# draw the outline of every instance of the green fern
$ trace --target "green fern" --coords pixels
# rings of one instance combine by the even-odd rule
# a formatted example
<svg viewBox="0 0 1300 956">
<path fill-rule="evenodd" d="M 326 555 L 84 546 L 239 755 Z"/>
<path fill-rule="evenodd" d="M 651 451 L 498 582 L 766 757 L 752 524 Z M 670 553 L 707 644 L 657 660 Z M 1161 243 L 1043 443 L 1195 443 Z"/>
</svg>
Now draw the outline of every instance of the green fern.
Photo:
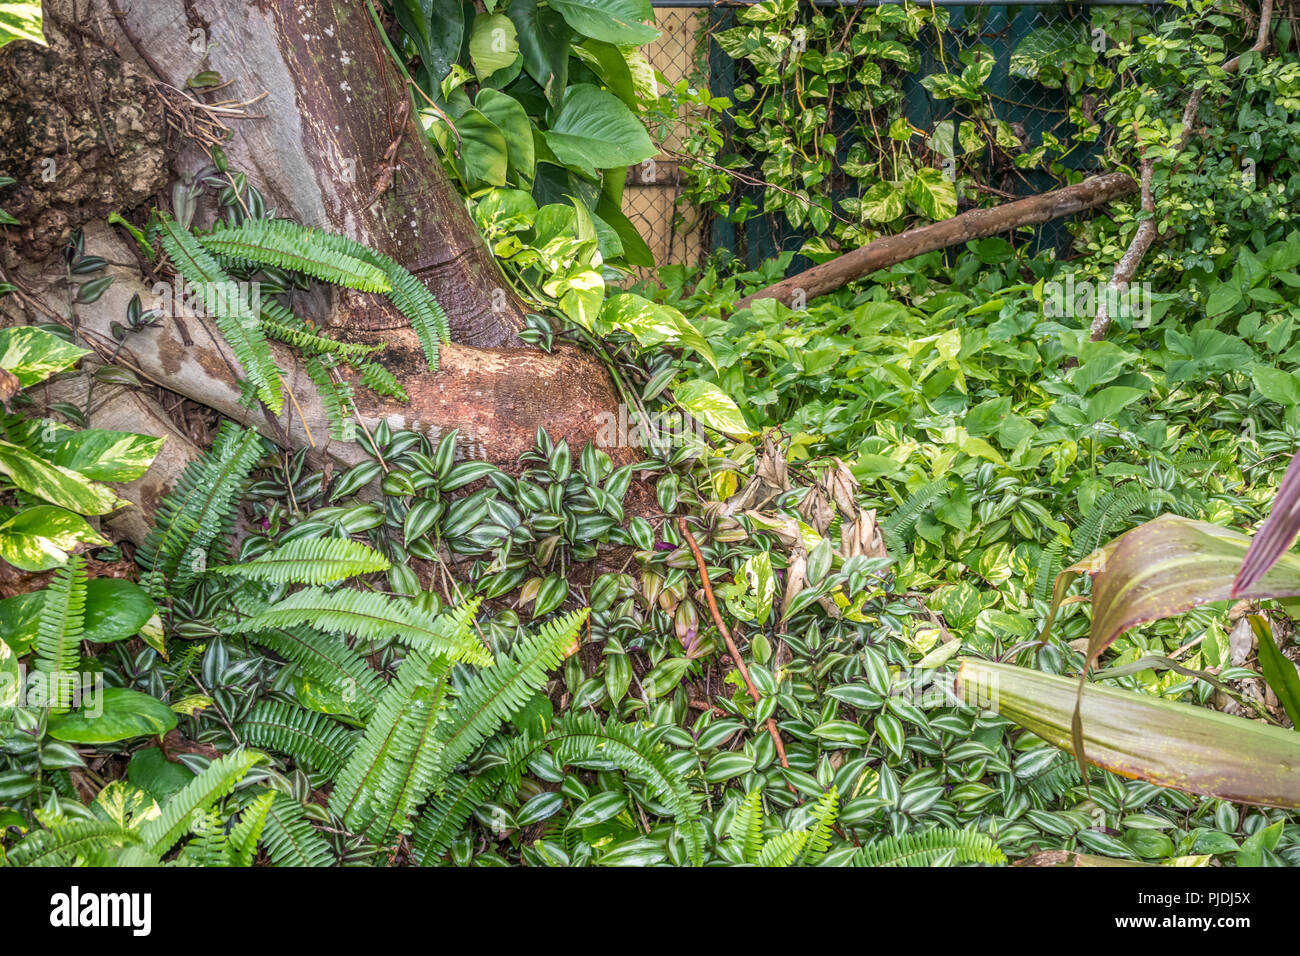
<svg viewBox="0 0 1300 956">
<path fill-rule="evenodd" d="M 337 635 L 320 633 L 305 627 L 267 629 L 250 634 L 252 640 L 299 666 L 304 675 L 339 691 L 358 718 L 365 719 L 373 712 L 383 691 L 383 683 L 378 672 L 371 667 L 361 655 Z"/>
<path fill-rule="evenodd" d="M 837 788 L 833 786 L 823 794 L 811 811 L 813 825 L 798 861 L 802 865 L 808 866 L 815 865 L 823 858 L 830 848 L 835 823 L 839 813 L 839 797 Z"/>
<path fill-rule="evenodd" d="M 510 654 L 498 656 L 494 665 L 472 675 L 460 688 L 457 698 L 446 719 L 438 728 L 438 739 L 444 750 L 443 766 L 449 771 L 461 762 L 502 722 L 511 718 L 546 681 L 547 673 L 562 661 L 566 650 L 576 637 L 589 611 L 584 608 L 547 623 L 534 635 L 527 636 L 517 642 Z"/>
<path fill-rule="evenodd" d="M 357 733 L 323 714 L 282 701 L 264 700 L 258 702 L 238 726 L 241 739 L 249 745 L 289 756 L 305 769 L 318 771 L 330 778 L 334 777 L 352 752 L 356 742 Z"/>
<path fill-rule="evenodd" d="M 761 790 L 754 790 L 749 792 L 741 802 L 732 820 L 728 830 L 728 838 L 741 846 L 741 858 L 746 862 L 756 865 L 764 842 L 763 834 L 764 816 Z"/>
<path fill-rule="evenodd" d="M 205 566 L 208 548 L 230 525 L 247 477 L 263 453 L 262 441 L 255 431 L 242 429 L 227 422 L 220 428 L 209 453 L 189 465 L 157 509 L 154 526 L 137 554 L 137 562 L 149 572 L 141 582 L 156 600 L 170 593 L 182 593 Z"/>
<path fill-rule="evenodd" d="M 669 764 L 663 752 L 640 727 L 619 724 L 615 718 L 602 725 L 590 714 L 580 712 L 566 717 L 563 722 L 548 738 L 557 761 L 563 766 L 602 766 L 611 763 L 644 781 L 654 795 L 664 803 L 673 817 L 689 858 L 696 865 L 703 865 L 706 840 L 705 830 L 699 815 L 699 797 L 690 790 L 679 772 Z"/>
<path fill-rule="evenodd" d="M 353 364 L 384 350 L 385 344 L 345 343 L 332 338 L 317 329 L 310 327 L 285 306 L 273 301 L 266 301 L 261 304 L 260 323 L 267 337 L 292 346 L 307 355 L 332 355 L 349 364 Z"/>
<path fill-rule="evenodd" d="M 308 254 L 311 259 L 327 264 L 346 263 L 351 270 L 358 264 L 367 266 L 380 276 L 386 288 L 366 289 L 384 293 L 399 311 L 409 320 L 421 343 L 431 371 L 437 371 L 440 344 L 449 341 L 450 329 L 445 312 L 421 281 L 390 258 L 347 237 L 282 220 L 263 220 L 248 221 L 239 227 L 209 234 L 200 239 L 205 245 L 215 248 L 214 242 L 223 243 L 218 251 L 239 256 L 245 261 L 275 265 L 267 260 L 274 255 L 291 253 Z M 233 232 L 239 243 L 229 243 Z"/>
<path fill-rule="evenodd" d="M 333 440 L 347 442 L 355 440 L 356 435 L 355 408 L 352 388 L 347 383 L 337 379 L 332 372 L 331 360 L 313 357 L 307 359 L 304 366 L 306 373 L 315 386 L 330 424 L 330 435 Z"/>
<path fill-rule="evenodd" d="M 907 538 L 911 533 L 920 517 L 925 511 L 946 489 L 948 485 L 947 479 L 938 479 L 922 486 L 912 493 L 900 508 L 893 513 L 883 526 L 885 540 L 890 552 L 897 556 L 907 553 Z"/>
<path fill-rule="evenodd" d="M 794 830 L 776 833 L 766 841 L 755 862 L 759 867 L 790 867 L 798 859 L 809 839 L 809 833 L 805 830 Z"/>
<path fill-rule="evenodd" d="M 83 631 L 87 577 L 84 556 L 72 554 L 64 565 L 57 570 L 50 585 L 45 591 L 45 599 L 39 619 L 35 650 L 34 666 L 45 682 L 45 695 L 48 703 L 56 713 L 65 712 L 74 702 L 79 690 L 80 643 Z"/>
<path fill-rule="evenodd" d="M 158 816 L 146 822 L 140 829 L 139 834 L 143 846 L 156 857 L 163 857 L 189 829 L 196 813 L 201 814 L 234 789 L 254 766 L 267 760 L 264 755 L 255 750 L 239 749 L 218 758 L 171 797 L 162 808 Z"/>
<path fill-rule="evenodd" d="M 347 237 L 335 234 L 319 234 L 318 239 L 340 254 L 349 255 L 370 263 L 382 271 L 392 286 L 387 296 L 394 305 L 410 322 L 421 344 L 431 371 L 437 371 L 440 345 L 450 340 L 450 326 L 444 310 L 422 282 L 390 258 Z"/>
<path fill-rule="evenodd" d="M 402 662 L 395 679 L 384 694 L 351 758 L 340 771 L 330 800 L 330 809 L 356 832 L 366 832 L 377 840 L 383 840 L 392 829 L 409 833 L 408 822 L 416 807 L 432 788 L 438 769 L 439 746 L 432 732 L 442 716 L 451 664 L 445 657 L 434 658 L 415 650 Z"/>
<path fill-rule="evenodd" d="M 1071 562 L 1077 562 L 1097 548 L 1105 537 L 1111 533 L 1126 519 L 1136 511 L 1150 507 L 1159 502 L 1172 503 L 1174 499 L 1169 493 L 1159 489 L 1139 488 L 1125 492 L 1116 490 L 1103 495 L 1093 506 L 1084 520 L 1074 532 L 1073 537 L 1075 543 L 1070 556 Z"/>
<path fill-rule="evenodd" d="M 259 399 L 277 414 L 282 410 L 281 372 L 275 364 L 257 315 L 252 313 L 250 304 L 242 301 L 239 295 L 230 293 L 236 283 L 191 233 L 169 217 L 162 216 L 158 225 L 161 244 L 178 272 L 202 297 L 205 311 L 215 322 L 243 368 Z"/>
<path fill-rule="evenodd" d="M 7 865 L 17 867 L 68 866 L 78 862 L 91 865 L 103 865 L 114 850 L 140 843 L 141 835 L 115 821 L 79 819 L 32 832 L 13 847 L 7 854 Z"/>
<path fill-rule="evenodd" d="M 852 865 L 889 867 L 904 866 L 933 866 L 942 863 L 979 863 L 989 865 L 1000 865 L 1006 862 L 1006 857 L 988 835 L 970 830 L 952 830 L 939 828 L 920 834 L 908 834 L 898 837 L 887 837 L 857 850 L 852 857 Z"/>
<path fill-rule="evenodd" d="M 368 546 L 348 538 L 301 538 L 289 542 L 252 560 L 239 564 L 218 566 L 210 569 L 212 573 L 237 576 L 280 584 L 325 585 L 362 575 L 388 571 L 390 567 L 388 560 Z"/>
<path fill-rule="evenodd" d="M 1052 543 L 1042 549 L 1035 573 L 1034 586 L 1034 599 L 1043 603 L 1051 599 L 1053 584 L 1062 566 L 1062 556 L 1066 542 L 1058 536 Z"/>
<path fill-rule="evenodd" d="M 270 790 L 256 797 L 242 810 L 239 820 L 230 830 L 228 843 L 231 859 L 231 865 L 241 867 L 250 867 L 255 859 L 257 848 L 266 824 L 268 814 L 277 794 Z"/>
<path fill-rule="evenodd" d="M 327 867 L 335 864 L 335 856 L 328 843 L 315 829 L 305 815 L 303 806 L 283 793 L 277 793 L 269 808 L 261 841 L 263 849 L 274 865 L 284 867 Z"/>
<path fill-rule="evenodd" d="M 388 293 L 392 287 L 384 272 L 365 260 L 343 253 L 320 239 L 325 232 L 287 220 L 261 218 L 248 220 L 235 227 L 220 226 L 196 238 L 208 252 L 244 265 L 259 265 L 301 273 L 332 284 L 373 293 Z"/>
<path fill-rule="evenodd" d="M 303 624 L 318 629 L 352 635 L 364 640 L 379 641 L 396 638 L 418 649 L 471 663 L 486 664 L 491 661 L 490 654 L 472 633 L 452 626 L 453 618 L 445 615 L 432 622 L 425 622 L 409 602 L 377 593 L 345 589 L 330 591 L 319 588 L 310 588 L 291 595 L 262 613 L 233 625 L 230 633 L 248 633 Z"/>
</svg>

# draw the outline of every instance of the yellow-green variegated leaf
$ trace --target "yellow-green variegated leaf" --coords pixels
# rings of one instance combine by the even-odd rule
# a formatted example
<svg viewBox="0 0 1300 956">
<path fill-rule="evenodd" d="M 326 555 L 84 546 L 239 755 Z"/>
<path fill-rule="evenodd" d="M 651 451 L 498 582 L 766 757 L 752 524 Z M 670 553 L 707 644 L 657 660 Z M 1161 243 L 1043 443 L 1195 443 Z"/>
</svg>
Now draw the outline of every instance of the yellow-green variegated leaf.
<svg viewBox="0 0 1300 956">
<path fill-rule="evenodd" d="M 1117 774 L 1171 788 L 1252 805 L 1300 808 L 1300 734 L 1251 720 L 1131 692 L 1090 684 L 1080 694 L 1075 680 L 1012 665 L 969 659 L 962 661 L 957 678 L 957 693 L 970 704 L 999 713 L 1059 748 L 1076 754 L 1071 721 L 1079 695 L 1082 736 L 1087 761 Z"/>
<path fill-rule="evenodd" d="M 0 559 L 22 570 L 37 572 L 50 570 L 61 565 L 67 560 L 68 554 L 78 544 L 105 545 L 110 544 L 79 515 L 65 509 L 49 505 L 40 505 L 22 509 L 0 524 Z"/>
<path fill-rule="evenodd" d="M 40 2 L 0 2 L 0 49 L 12 40 L 23 39 L 43 45 L 47 45 L 42 32 L 42 11 Z"/>
<path fill-rule="evenodd" d="M 42 381 L 51 375 L 70 367 L 83 356 L 90 354 L 88 350 L 76 346 L 57 335 L 32 326 L 14 326 L 0 330 L 0 368 L 13 373 L 24 388 Z"/>
<path fill-rule="evenodd" d="M 106 514 L 129 503 L 122 500 L 108 487 L 90 480 L 75 471 L 47 462 L 21 446 L 0 440 L 0 474 L 4 474 L 20 489 L 52 503 L 84 515 Z"/>
<path fill-rule="evenodd" d="M 634 336 L 640 346 L 649 347 L 665 344 L 678 345 L 694 349 L 717 371 L 718 366 L 713 352 L 708 342 L 680 311 L 672 307 L 658 303 L 632 293 L 622 293 L 607 299 L 601 312 L 601 321 L 610 327 L 620 329 Z"/>
<path fill-rule="evenodd" d="M 698 379 L 677 384 L 673 389 L 674 396 L 693 417 L 705 426 L 732 436 L 743 436 L 749 434 L 750 430 L 737 406 L 729 396 L 714 384 Z"/>
</svg>

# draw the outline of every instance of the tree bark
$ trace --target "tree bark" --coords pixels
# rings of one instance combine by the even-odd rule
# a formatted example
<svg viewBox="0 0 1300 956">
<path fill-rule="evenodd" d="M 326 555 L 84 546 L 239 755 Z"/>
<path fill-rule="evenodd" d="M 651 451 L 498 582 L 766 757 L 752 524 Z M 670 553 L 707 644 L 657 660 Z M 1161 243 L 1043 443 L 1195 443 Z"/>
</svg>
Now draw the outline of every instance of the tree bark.
<svg viewBox="0 0 1300 956">
<path fill-rule="evenodd" d="M 774 284 L 736 302 L 736 310 L 748 307 L 759 299 L 774 298 L 789 306 L 800 295 L 805 302 L 833 291 L 871 272 L 891 266 L 922 254 L 974 239 L 1009 231 L 1021 226 L 1038 224 L 1098 206 L 1135 191 L 1138 187 L 1132 178 L 1121 172 L 1088 178 L 1081 183 L 1012 202 L 966 212 L 952 218 L 883 238 Z"/>
<path fill-rule="evenodd" d="M 502 275 L 411 109 L 406 85 L 362 3 L 304 0 L 289 3 L 234 0 L 156 0 L 119 6 L 110 1 L 47 0 L 47 32 L 82 42 L 100 41 L 137 69 L 181 91 L 200 70 L 216 70 L 224 85 L 207 99 L 255 104 L 256 118 L 230 121 L 235 135 L 224 147 L 231 169 L 242 171 L 279 216 L 347 235 L 398 261 L 427 284 L 449 316 L 452 342 L 442 347 L 439 371 L 431 373 L 407 320 L 381 297 L 343 289 L 311 294 L 299 314 L 351 341 L 383 341 L 388 348 L 378 356 L 411 395 L 409 403 L 398 403 L 357 384 L 355 399 L 362 425 L 418 428 L 435 438 L 451 429 L 460 429 L 459 455 L 484 458 L 514 472 L 539 427 L 577 448 L 598 436 L 602 412 L 617 413 L 618 395 L 600 359 L 565 345 L 550 353 L 524 345 L 517 336 L 528 310 Z M 329 419 L 293 350 L 272 346 L 293 398 L 279 417 L 239 405 L 239 365 L 218 332 L 197 319 L 168 316 L 158 327 L 130 333 L 117 356 L 119 364 L 158 384 L 254 427 L 286 449 L 314 444 L 346 466 L 367 457 L 355 443 L 329 442 Z M 152 285 L 132 265 L 132 250 L 121 232 L 94 221 L 85 226 L 87 252 L 105 256 L 117 280 L 95 304 L 70 307 L 61 262 L 26 270 L 21 279 L 41 315 L 27 313 L 29 322 L 59 315 L 105 356 L 115 349 L 111 323 L 120 322 L 132 293 L 152 301 Z M 172 173 L 183 180 L 210 161 L 207 152 L 191 144 L 179 152 Z M 617 464 L 636 460 L 636 449 L 608 448 Z M 151 427 L 146 415 L 136 430 Z"/>
</svg>

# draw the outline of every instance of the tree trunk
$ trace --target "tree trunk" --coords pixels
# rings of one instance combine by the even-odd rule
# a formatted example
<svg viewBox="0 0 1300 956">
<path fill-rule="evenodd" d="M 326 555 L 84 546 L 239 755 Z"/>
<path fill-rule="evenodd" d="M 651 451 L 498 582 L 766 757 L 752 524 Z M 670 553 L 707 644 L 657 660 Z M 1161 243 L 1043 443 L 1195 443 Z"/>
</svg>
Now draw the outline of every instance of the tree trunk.
<svg viewBox="0 0 1300 956">
<path fill-rule="evenodd" d="M 303 0 L 290 3 L 235 0 L 155 0 L 118 6 L 110 0 L 90 0 L 90 13 L 73 0 L 47 0 L 47 31 L 60 49 L 106 47 L 141 71 L 180 91 L 200 70 L 216 70 L 225 85 L 208 100 L 250 102 L 257 118 L 231 120 L 234 136 L 224 147 L 231 169 L 244 172 L 279 216 L 345 234 L 393 258 L 426 283 L 450 317 L 452 344 L 442 347 L 440 370 L 432 373 L 405 318 L 381 297 L 341 289 L 307 299 L 316 306 L 299 312 L 344 340 L 386 342 L 378 359 L 391 369 L 410 395 L 409 404 L 383 398 L 358 385 L 355 400 L 363 425 L 419 428 L 434 438 L 452 428 L 461 430 L 461 455 L 485 458 L 512 471 L 539 427 L 577 447 L 596 437 L 602 412 L 617 412 L 617 392 L 598 358 L 565 345 L 548 354 L 517 339 L 527 311 L 492 258 L 411 110 L 405 85 L 363 3 Z M 258 429 L 283 447 L 322 446 L 344 465 L 366 457 L 356 444 L 329 442 L 329 421 L 294 352 L 273 346 L 293 397 L 277 420 L 265 408 L 252 412 L 239 404 L 238 364 L 218 333 L 198 320 L 169 316 L 159 327 L 129 334 L 117 360 L 146 378 Z M 87 252 L 105 256 L 117 280 L 97 303 L 76 307 L 75 322 L 82 335 L 105 355 L 115 347 L 110 324 L 121 321 L 132 293 L 154 299 L 122 233 L 96 221 L 85 226 Z M 27 305 L 72 321 L 61 261 L 22 271 Z M 190 144 L 178 153 L 172 172 L 183 180 L 209 161 L 206 152 Z M 122 127 L 116 113 L 105 114 L 92 88 L 100 132 Z M 20 168 L 10 174 L 40 190 L 38 170 Z M 635 459 L 634 449 L 609 448 L 618 464 Z M 24 107 L 37 114 L 47 105 L 33 101 Z M 0 171 L 5 171 L 5 146 L 0 142 Z"/>
</svg>

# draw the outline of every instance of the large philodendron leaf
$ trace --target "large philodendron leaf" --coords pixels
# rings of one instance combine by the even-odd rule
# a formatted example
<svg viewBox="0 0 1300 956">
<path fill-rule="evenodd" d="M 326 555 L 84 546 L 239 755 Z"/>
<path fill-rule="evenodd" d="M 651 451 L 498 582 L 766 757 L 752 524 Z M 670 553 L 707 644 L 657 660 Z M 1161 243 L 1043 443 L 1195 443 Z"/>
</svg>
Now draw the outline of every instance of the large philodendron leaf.
<svg viewBox="0 0 1300 956">
<path fill-rule="evenodd" d="M 1089 683 L 1079 695 L 1075 680 L 1012 665 L 970 659 L 962 661 L 957 678 L 957 693 L 971 704 L 999 713 L 1057 747 L 1077 755 L 1071 726 L 1074 709 L 1079 702 L 1087 761 L 1125 777 L 1144 780 L 1162 786 L 1246 804 L 1291 808 L 1300 807 L 1300 736 L 1288 730 L 1202 708 Z"/>
<path fill-rule="evenodd" d="M 1300 596 L 1300 555 L 1285 554 L 1248 588 L 1233 594 L 1234 580 L 1252 541 L 1247 535 L 1211 524 L 1173 515 L 1164 515 L 1127 533 L 1060 573 L 1044 638 L 1057 608 L 1063 603 L 1070 575 L 1087 571 L 1093 573 L 1092 603 L 1093 613 L 1087 658 L 1090 667 L 1119 635 L 1137 625 L 1171 617 L 1207 603 L 1238 598 L 1253 600 Z"/>
</svg>

